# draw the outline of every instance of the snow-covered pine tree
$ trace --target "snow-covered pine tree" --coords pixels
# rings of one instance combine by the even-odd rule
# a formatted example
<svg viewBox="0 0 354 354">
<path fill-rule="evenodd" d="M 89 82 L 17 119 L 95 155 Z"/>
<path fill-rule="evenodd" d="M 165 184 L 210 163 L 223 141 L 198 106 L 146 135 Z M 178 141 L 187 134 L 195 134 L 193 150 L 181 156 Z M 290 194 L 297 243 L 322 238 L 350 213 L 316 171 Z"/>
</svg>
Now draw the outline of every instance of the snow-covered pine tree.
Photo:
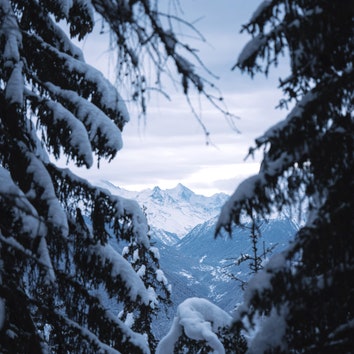
<svg viewBox="0 0 354 354">
<path fill-rule="evenodd" d="M 158 341 L 154 332 L 153 326 L 153 322 L 157 317 L 160 311 L 167 311 L 167 307 L 171 304 L 170 298 L 172 289 L 163 271 L 160 267 L 159 261 L 160 257 L 159 249 L 152 244 L 147 250 L 146 246 L 131 239 L 127 246 L 123 249 L 122 253 L 123 257 L 131 263 L 134 269 L 140 277 L 148 291 L 153 292 L 156 302 L 146 305 L 125 303 L 119 318 L 135 331 L 146 336 L 151 351 L 155 352 Z M 148 236 L 151 241 L 150 232 Z"/>
<path fill-rule="evenodd" d="M 249 353 L 351 353 L 354 347 L 354 186 L 354 116 L 353 111 L 354 79 L 354 5 L 352 0 L 335 1 L 325 0 L 306 1 L 292 0 L 263 1 L 245 28 L 253 37 L 241 53 L 236 66 L 252 75 L 258 72 L 267 72 L 272 64 L 277 64 L 279 55 L 288 51 L 291 67 L 291 74 L 280 82 L 284 95 L 284 105 L 290 102 L 295 105 L 285 119 L 269 129 L 263 136 L 256 140 L 256 149 L 263 149 L 264 153 L 259 174 L 242 182 L 222 210 L 217 229 L 231 230 L 231 223 L 240 224 L 244 215 L 266 216 L 289 205 L 298 205 L 305 196 L 309 204 L 307 222 L 299 231 L 290 247 L 280 254 L 274 255 L 263 271 L 251 281 L 246 292 L 244 306 L 238 311 L 242 319 L 246 317 L 252 322 L 259 314 L 266 314 L 260 330 L 251 344 Z"/>
<path fill-rule="evenodd" d="M 53 158 L 65 157 L 80 166 L 91 167 L 94 153 L 99 158 L 112 159 L 122 146 L 121 132 L 129 118 L 123 98 L 101 73 L 85 63 L 82 52 L 72 42 L 71 38 L 83 39 L 93 30 L 97 16 L 111 32 L 121 70 L 118 78 L 131 76 L 134 80 L 132 96 L 140 100 L 144 111 L 144 94 L 147 84 L 142 65 L 149 56 L 158 76 L 168 60 L 177 68 L 185 94 L 192 86 L 212 100 L 205 90 L 206 81 L 196 74 L 191 63 L 184 57 L 183 50 L 198 59 L 192 48 L 177 39 L 172 26 L 178 19 L 174 16 L 165 15 L 159 11 L 157 1 L 91 0 L 0 0 L 0 353 L 150 353 L 147 342 L 142 336 L 129 328 L 106 308 L 98 294 L 103 292 L 118 303 L 138 303 L 147 307 L 156 300 L 129 263 L 109 245 L 109 227 L 118 241 L 135 239 L 136 244 L 149 250 L 148 230 L 144 214 L 135 202 L 110 195 L 107 191 L 92 186 L 85 180 L 78 178 L 68 169 L 59 168 Z M 62 30 L 67 27 L 68 35 Z"/>
</svg>

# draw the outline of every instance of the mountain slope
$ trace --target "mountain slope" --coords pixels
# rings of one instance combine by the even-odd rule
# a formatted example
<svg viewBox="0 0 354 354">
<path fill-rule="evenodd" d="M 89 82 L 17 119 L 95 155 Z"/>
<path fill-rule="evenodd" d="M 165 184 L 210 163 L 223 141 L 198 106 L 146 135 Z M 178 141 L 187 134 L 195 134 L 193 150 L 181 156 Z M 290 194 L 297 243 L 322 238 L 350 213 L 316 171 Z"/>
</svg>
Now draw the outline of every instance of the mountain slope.
<svg viewBox="0 0 354 354">
<path fill-rule="evenodd" d="M 178 278 L 187 286 L 193 289 L 198 289 L 198 295 L 207 298 L 227 311 L 231 311 L 242 298 L 241 281 L 235 281 L 235 277 L 246 282 L 250 276 L 249 262 L 245 262 L 236 267 L 235 260 L 242 254 L 251 254 L 252 246 L 249 238 L 250 230 L 238 228 L 233 231 L 232 238 L 225 236 L 214 239 L 214 234 L 217 218 L 213 218 L 204 223 L 197 226 L 173 247 L 173 258 L 171 247 L 166 247 L 161 253 L 161 265 L 166 273 Z M 273 219 L 261 226 L 261 237 L 259 241 L 259 253 L 263 253 L 263 242 L 266 247 L 274 246 L 273 253 L 278 252 L 287 246 L 298 227 L 290 218 L 284 217 L 280 219 Z M 180 298 L 175 301 L 185 300 Z M 170 261 L 175 258 L 175 262 Z"/>
</svg>

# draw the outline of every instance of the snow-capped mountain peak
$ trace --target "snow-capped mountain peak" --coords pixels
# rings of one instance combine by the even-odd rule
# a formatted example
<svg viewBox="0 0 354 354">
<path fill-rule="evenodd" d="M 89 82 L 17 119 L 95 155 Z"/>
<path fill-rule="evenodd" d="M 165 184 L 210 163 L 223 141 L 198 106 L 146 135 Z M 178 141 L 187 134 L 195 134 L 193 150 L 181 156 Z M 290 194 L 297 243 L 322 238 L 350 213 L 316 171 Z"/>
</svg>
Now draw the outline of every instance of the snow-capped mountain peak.
<svg viewBox="0 0 354 354">
<path fill-rule="evenodd" d="M 166 192 L 175 199 L 180 201 L 182 200 L 189 201 L 193 195 L 196 195 L 191 190 L 180 183 L 178 183 L 177 186 L 172 189 L 167 189 Z"/>
<path fill-rule="evenodd" d="M 162 190 L 157 186 L 155 187 L 154 187 L 151 194 L 151 198 L 158 202 L 163 202 L 163 201 L 165 198 L 165 196 Z"/>
<path fill-rule="evenodd" d="M 210 197 L 195 194 L 192 190 L 179 183 L 175 188 L 164 190 L 157 186 L 152 189 L 148 189 L 138 192 L 128 191 L 118 187 L 107 181 L 101 181 L 94 183 L 97 185 L 108 190 L 113 194 L 137 200 L 141 207 L 145 206 L 149 224 L 153 230 L 159 229 L 159 234 L 163 231 L 172 234 L 176 234 L 178 238 L 182 238 L 193 228 L 197 225 L 203 223 L 219 214 L 221 207 L 226 200 L 228 196 L 222 193 L 216 194 Z"/>
</svg>

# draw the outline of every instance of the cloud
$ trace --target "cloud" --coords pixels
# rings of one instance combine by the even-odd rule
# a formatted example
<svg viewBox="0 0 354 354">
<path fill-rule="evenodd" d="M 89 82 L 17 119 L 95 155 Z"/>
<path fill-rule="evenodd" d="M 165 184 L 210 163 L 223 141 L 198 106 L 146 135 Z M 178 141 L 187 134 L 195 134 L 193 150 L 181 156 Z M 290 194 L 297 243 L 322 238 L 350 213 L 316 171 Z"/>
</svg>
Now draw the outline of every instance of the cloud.
<svg viewBox="0 0 354 354">
<path fill-rule="evenodd" d="M 216 167 L 211 165 L 203 167 L 191 175 L 186 178 L 184 182 L 192 189 L 202 191 L 206 194 L 210 194 L 211 191 L 215 192 L 219 191 L 229 194 L 233 192 L 239 183 L 247 177 L 256 173 L 259 169 L 259 163 L 252 162 L 250 163 L 226 164 Z"/>
<path fill-rule="evenodd" d="M 209 194 L 219 191 L 231 193 L 242 180 L 257 171 L 261 155 L 256 155 L 255 160 L 244 161 L 250 146 L 254 146 L 254 139 L 263 134 L 269 127 L 285 117 L 287 113 L 274 109 L 281 97 L 281 91 L 277 89 L 278 76 L 285 76 L 287 62 L 285 58 L 276 71 L 270 73 L 268 78 L 260 76 L 252 79 L 236 70 L 231 72 L 231 67 L 236 61 L 239 52 L 249 38 L 248 34 L 240 35 L 239 31 L 242 24 L 246 23 L 261 0 L 250 0 L 246 2 L 242 0 L 181 0 L 181 7 L 184 11 L 183 15 L 188 22 L 198 20 L 195 24 L 207 39 L 209 43 L 194 43 L 200 50 L 200 56 L 208 67 L 221 78 L 215 84 L 220 88 L 229 111 L 241 119 L 231 121 L 243 134 L 236 134 L 225 117 L 204 99 L 197 95 L 192 95 L 193 108 L 199 113 L 203 123 L 211 134 L 212 145 L 206 146 L 206 139 L 201 126 L 195 118 L 183 94 L 170 83 L 164 83 L 172 101 L 166 100 L 162 95 L 150 94 L 147 119 L 138 119 L 136 109 L 130 106 L 131 120 L 123 130 L 123 149 L 111 163 L 102 162 L 100 169 L 83 170 L 74 168 L 74 172 L 90 180 L 105 179 L 127 189 L 137 190 L 158 185 L 163 188 L 170 188 L 181 182 L 193 190 Z M 108 47 L 108 40 L 105 44 L 101 36 L 94 35 L 84 47 L 86 57 L 91 64 L 99 68 L 105 74 L 114 73 L 114 67 L 105 53 Z M 185 33 L 187 42 L 189 33 Z M 219 93 L 215 92 L 217 98 Z"/>
<path fill-rule="evenodd" d="M 197 192 L 209 195 L 218 191 L 222 191 L 230 194 L 243 179 L 251 174 L 249 167 L 255 174 L 261 155 L 257 154 L 255 162 L 251 159 L 244 161 L 250 146 L 254 145 L 254 139 L 261 135 L 267 128 L 270 122 L 276 123 L 283 116 L 283 112 L 277 112 L 272 108 L 276 103 L 275 90 L 264 90 L 259 91 L 229 94 L 228 97 L 236 113 L 242 117 L 236 124 L 243 134 L 236 134 L 228 125 L 225 119 L 217 112 L 210 109 L 203 112 L 202 116 L 206 125 L 211 132 L 211 139 L 215 145 L 206 146 L 205 137 L 196 120 L 188 111 L 188 107 L 183 105 L 183 101 L 180 96 L 178 108 L 173 109 L 169 106 L 151 107 L 154 113 L 148 116 L 146 123 L 132 119 L 123 132 L 124 147 L 110 164 L 102 162 L 100 170 L 94 169 L 80 171 L 76 169 L 75 172 L 90 180 L 105 179 L 130 190 L 139 190 L 157 185 L 163 188 L 171 188 L 180 182 Z"/>
</svg>

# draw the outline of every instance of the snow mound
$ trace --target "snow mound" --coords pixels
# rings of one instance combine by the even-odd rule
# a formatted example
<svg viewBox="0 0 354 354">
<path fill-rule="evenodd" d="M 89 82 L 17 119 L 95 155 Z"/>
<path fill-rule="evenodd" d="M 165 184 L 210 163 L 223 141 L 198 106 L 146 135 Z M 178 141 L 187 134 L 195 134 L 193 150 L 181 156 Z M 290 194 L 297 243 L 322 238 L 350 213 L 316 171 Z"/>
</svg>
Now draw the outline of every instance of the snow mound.
<svg viewBox="0 0 354 354">
<path fill-rule="evenodd" d="M 190 339 L 199 340 L 205 340 L 210 347 L 214 350 L 214 354 L 224 354 L 225 350 L 216 333 L 220 329 L 231 324 L 232 317 L 217 306 L 205 299 L 195 297 L 187 299 L 178 306 L 176 315 L 174 319 L 170 330 L 166 336 L 159 343 L 156 350 L 156 354 L 173 354 L 175 345 L 183 331 Z"/>
</svg>

